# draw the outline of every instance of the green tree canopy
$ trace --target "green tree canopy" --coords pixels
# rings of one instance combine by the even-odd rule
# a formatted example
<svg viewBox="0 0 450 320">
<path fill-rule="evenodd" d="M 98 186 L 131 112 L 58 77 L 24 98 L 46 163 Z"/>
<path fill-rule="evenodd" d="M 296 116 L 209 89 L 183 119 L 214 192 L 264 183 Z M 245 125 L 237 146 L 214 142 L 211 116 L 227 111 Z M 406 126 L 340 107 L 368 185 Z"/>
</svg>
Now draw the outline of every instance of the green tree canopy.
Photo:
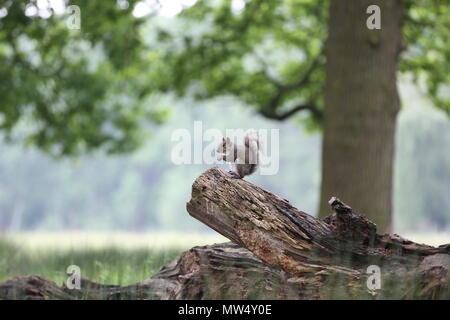
<svg viewBox="0 0 450 320">
<path fill-rule="evenodd" d="M 61 15 L 54 14 L 46 19 L 36 16 L 26 16 L 24 12 L 31 7 L 36 9 L 36 3 L 27 1 L 4 1 L 0 6 L 7 9 L 7 15 L 0 19 L 0 95 L 2 99 L 0 111 L 0 127 L 9 139 L 18 139 L 13 130 L 22 123 L 27 128 L 20 132 L 20 139 L 55 155 L 70 155 L 83 153 L 98 148 L 111 152 L 125 152 L 134 149 L 140 142 L 143 124 L 147 120 L 158 122 L 163 121 L 164 111 L 145 104 L 146 91 L 141 72 L 143 46 L 139 32 L 143 20 L 134 18 L 130 9 L 121 9 L 112 1 L 70 1 L 81 8 L 81 30 L 71 30 L 66 26 L 67 14 Z M 130 1 L 131 6 L 136 2 Z"/>
<path fill-rule="evenodd" d="M 125 152 L 136 148 L 142 140 L 142 134 L 149 128 L 144 123 L 161 123 L 167 116 L 167 110 L 150 98 L 159 92 L 173 92 L 180 96 L 191 95 L 200 100 L 225 95 L 233 95 L 269 119 L 284 120 L 302 110 L 308 110 L 313 117 L 306 117 L 307 123 L 317 126 L 321 121 L 323 105 L 325 50 L 324 42 L 327 35 L 327 28 L 339 28 L 335 26 L 327 27 L 328 1 L 302 0 L 283 1 L 279 0 L 263 1 L 199 0 L 175 17 L 167 18 L 158 17 L 156 9 L 147 16 L 136 18 L 131 12 L 140 1 L 109 1 L 71 0 L 67 5 L 78 5 L 81 10 L 81 30 L 71 30 L 65 25 L 69 14 L 53 14 L 45 19 L 38 15 L 26 16 L 26 9 L 36 5 L 35 1 L 0 1 L 0 8 L 4 14 L 0 19 L 0 94 L 2 98 L 0 110 L 0 128 L 9 139 L 19 139 L 56 155 L 70 155 L 83 153 L 99 148 L 111 152 Z M 450 80 L 450 10 L 445 1 L 431 0 L 418 1 L 406 0 L 405 4 L 406 14 L 403 32 L 406 52 L 402 55 L 399 70 L 403 73 L 411 73 L 432 99 L 435 105 L 450 114 L 450 98 L 446 94 Z M 26 125 L 26 129 L 14 134 L 22 122 Z"/>
</svg>

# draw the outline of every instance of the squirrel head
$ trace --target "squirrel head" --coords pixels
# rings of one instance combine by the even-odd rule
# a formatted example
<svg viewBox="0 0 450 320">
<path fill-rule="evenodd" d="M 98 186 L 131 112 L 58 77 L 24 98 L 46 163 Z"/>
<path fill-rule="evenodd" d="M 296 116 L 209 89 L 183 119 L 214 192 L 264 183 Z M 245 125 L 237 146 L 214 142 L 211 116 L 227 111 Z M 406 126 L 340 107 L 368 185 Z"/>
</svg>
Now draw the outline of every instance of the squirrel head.
<svg viewBox="0 0 450 320">
<path fill-rule="evenodd" d="M 228 137 L 223 137 L 216 149 L 217 157 L 218 160 L 226 160 L 226 158 L 227 154 L 233 150 L 233 145 L 231 139 Z"/>
</svg>

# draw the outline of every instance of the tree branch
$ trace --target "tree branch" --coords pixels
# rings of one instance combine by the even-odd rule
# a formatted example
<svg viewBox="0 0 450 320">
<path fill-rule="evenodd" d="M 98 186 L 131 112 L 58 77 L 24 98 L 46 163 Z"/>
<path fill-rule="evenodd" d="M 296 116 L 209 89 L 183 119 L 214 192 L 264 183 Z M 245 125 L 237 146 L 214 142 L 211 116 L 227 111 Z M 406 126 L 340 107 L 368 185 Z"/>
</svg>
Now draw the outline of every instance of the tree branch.
<svg viewBox="0 0 450 320">
<path fill-rule="evenodd" d="M 307 110 L 311 112 L 312 116 L 318 120 L 320 120 L 323 118 L 323 114 L 321 110 L 317 109 L 316 105 L 310 104 L 302 104 L 282 113 L 277 112 L 275 109 L 271 108 L 267 109 L 267 108 L 260 109 L 259 112 L 260 113 L 265 117 L 271 119 L 280 121 L 284 121 L 292 116 L 296 113 L 303 110 Z"/>
<path fill-rule="evenodd" d="M 286 112 L 280 114 L 277 111 L 281 104 L 280 102 L 285 95 L 293 90 L 301 88 L 310 80 L 311 75 L 319 65 L 323 50 L 323 48 L 318 55 L 313 59 L 313 61 L 303 76 L 296 82 L 288 84 L 281 84 L 268 76 L 268 71 L 263 71 L 267 78 L 277 89 L 277 91 L 267 104 L 261 108 L 259 112 L 264 116 L 271 119 L 283 121 L 298 112 L 304 110 L 309 110 L 314 118 L 320 121 L 323 117 L 323 113 L 312 102 L 305 104 L 299 105 Z M 260 61 L 265 62 L 260 58 L 258 57 Z"/>
</svg>

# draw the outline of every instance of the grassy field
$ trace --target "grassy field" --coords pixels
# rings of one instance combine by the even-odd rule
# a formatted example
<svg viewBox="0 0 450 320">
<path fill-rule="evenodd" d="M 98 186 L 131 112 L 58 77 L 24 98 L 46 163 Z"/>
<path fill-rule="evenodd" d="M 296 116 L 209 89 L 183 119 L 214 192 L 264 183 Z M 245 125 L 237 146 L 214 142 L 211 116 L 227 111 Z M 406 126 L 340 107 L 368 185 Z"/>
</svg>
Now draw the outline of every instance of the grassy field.
<svg viewBox="0 0 450 320">
<path fill-rule="evenodd" d="M 82 275 L 103 283 L 126 285 L 141 281 L 150 277 L 164 265 L 177 258 L 181 252 L 197 245 L 211 244 L 226 241 L 226 239 L 217 234 L 152 233 L 146 234 L 110 233 L 26 233 L 8 234 L 0 236 L 0 283 L 14 276 L 37 274 L 61 284 L 67 279 L 66 270 L 69 265 L 76 265 L 80 267 Z"/>
<path fill-rule="evenodd" d="M 0 283 L 14 276 L 35 274 L 40 275 L 61 284 L 66 280 L 66 270 L 69 265 L 76 265 L 80 267 L 83 275 L 102 283 L 126 285 L 141 281 L 150 277 L 164 265 L 177 258 L 181 252 L 197 245 L 212 244 L 228 240 L 215 233 L 203 233 L 197 234 L 185 233 L 86 233 L 64 232 L 66 233 L 20 233 L 1 235 L 0 240 Z M 405 237 L 417 242 L 435 245 L 450 243 L 450 234 L 406 234 Z"/>
</svg>

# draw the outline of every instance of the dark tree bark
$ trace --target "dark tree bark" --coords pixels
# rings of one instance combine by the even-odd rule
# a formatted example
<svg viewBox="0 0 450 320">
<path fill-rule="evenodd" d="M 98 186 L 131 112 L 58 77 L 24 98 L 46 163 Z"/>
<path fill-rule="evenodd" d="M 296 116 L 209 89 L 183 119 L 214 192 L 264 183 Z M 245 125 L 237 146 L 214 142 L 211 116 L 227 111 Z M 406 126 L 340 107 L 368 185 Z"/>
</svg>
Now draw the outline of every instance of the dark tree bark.
<svg viewBox="0 0 450 320">
<path fill-rule="evenodd" d="M 179 259 L 164 267 L 150 279 L 125 287 L 101 284 L 83 277 L 80 290 L 70 290 L 38 276 L 17 277 L 0 284 L 0 299 L 190 299 L 302 299 L 371 298 L 373 293 L 377 298 L 429 299 L 450 298 L 450 243 L 437 248 L 412 242 L 397 235 L 377 234 L 376 225 L 363 216 L 354 213 L 352 208 L 333 196 L 329 203 L 334 213 L 324 219 L 318 219 L 296 209 L 286 200 L 243 180 L 231 178 L 227 172 L 219 168 L 211 168 L 195 180 L 192 190 L 192 198 L 186 206 L 191 215 L 235 242 L 193 248 L 183 253 Z M 369 265 L 378 265 L 381 271 L 381 289 L 377 292 L 368 292 L 366 270 Z"/>
<path fill-rule="evenodd" d="M 330 8 L 329 33 L 326 48 L 326 78 L 324 125 L 324 133 L 322 151 L 322 180 L 319 217 L 325 217 L 329 212 L 326 202 L 333 194 L 346 200 L 359 212 L 363 213 L 376 224 L 381 232 L 391 232 L 391 219 L 394 141 L 397 114 L 399 110 L 399 99 L 396 83 L 397 61 L 402 47 L 401 36 L 401 29 L 403 10 L 403 4 L 401 0 L 384 1 L 380 0 L 370 0 L 352 1 L 332 0 Z M 378 5 L 381 10 L 381 29 L 368 30 L 366 20 L 369 16 L 365 10 L 371 5 Z"/>
</svg>

